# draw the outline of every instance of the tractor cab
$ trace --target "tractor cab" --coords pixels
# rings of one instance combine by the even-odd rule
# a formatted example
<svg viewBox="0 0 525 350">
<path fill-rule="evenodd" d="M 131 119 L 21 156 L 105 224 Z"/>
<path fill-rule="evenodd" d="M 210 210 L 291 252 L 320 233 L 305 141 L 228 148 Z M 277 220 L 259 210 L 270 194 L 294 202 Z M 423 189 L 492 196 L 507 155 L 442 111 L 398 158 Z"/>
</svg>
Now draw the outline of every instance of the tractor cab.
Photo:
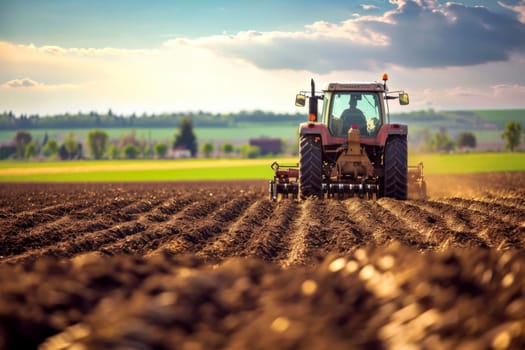
<svg viewBox="0 0 525 350">
<path fill-rule="evenodd" d="M 383 74 L 383 83 L 375 82 L 351 83 L 339 82 L 327 84 L 321 93 L 315 91 L 315 86 L 312 79 L 312 89 L 308 97 L 308 91 L 302 91 L 296 97 L 296 106 L 303 107 L 307 98 L 309 98 L 309 122 L 320 122 L 326 125 L 331 136 L 336 137 L 346 137 L 349 129 L 358 129 L 363 138 L 376 136 L 382 125 L 389 124 L 388 105 L 387 100 L 398 99 L 401 105 L 409 105 L 409 95 L 403 91 L 388 91 L 386 84 L 389 75 Z M 317 115 L 317 100 L 323 100 L 321 119 Z"/>
</svg>

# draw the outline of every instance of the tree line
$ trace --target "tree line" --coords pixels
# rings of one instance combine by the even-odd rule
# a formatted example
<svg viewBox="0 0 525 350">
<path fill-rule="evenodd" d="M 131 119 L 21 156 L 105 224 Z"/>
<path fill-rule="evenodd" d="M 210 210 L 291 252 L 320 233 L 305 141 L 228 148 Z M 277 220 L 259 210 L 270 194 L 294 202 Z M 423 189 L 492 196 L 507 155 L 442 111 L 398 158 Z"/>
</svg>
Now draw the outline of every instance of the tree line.
<svg viewBox="0 0 525 350">
<path fill-rule="evenodd" d="M 185 151 L 188 157 L 195 157 L 199 151 L 196 137 L 193 131 L 193 120 L 187 117 L 182 117 L 178 126 L 179 130 L 175 137 L 174 142 L 170 145 L 162 142 L 158 142 L 152 145 L 143 138 L 137 138 L 134 131 L 121 137 L 119 141 L 109 140 L 109 135 L 104 130 L 97 128 L 90 131 L 84 143 L 79 142 L 73 133 L 69 133 L 60 145 L 57 140 L 47 138 L 47 133 L 41 143 L 33 140 L 30 131 L 18 129 L 12 143 L 0 145 L 0 159 L 28 159 L 40 156 L 48 158 L 73 159 L 79 159 L 85 157 L 83 144 L 87 145 L 89 157 L 93 159 L 100 159 L 104 158 L 113 159 L 121 158 L 134 159 L 139 157 L 146 158 L 165 158 L 170 148 L 175 151 L 180 150 Z M 457 149 L 474 149 L 478 145 L 475 135 L 470 132 L 461 132 L 455 140 L 449 137 L 446 128 L 441 128 L 433 135 L 427 128 L 416 132 L 412 142 L 419 144 L 417 151 L 430 152 L 451 152 Z M 513 121 L 507 123 L 501 137 L 505 142 L 505 149 L 513 151 L 519 148 L 525 130 L 519 122 Z M 232 144 L 226 143 L 220 146 L 220 152 L 227 157 L 236 152 L 244 158 L 254 158 L 260 155 L 261 151 L 257 146 L 245 145 L 238 149 L 234 148 Z M 201 145 L 200 152 L 205 157 L 210 157 L 215 151 L 213 142 L 206 142 Z"/>
<path fill-rule="evenodd" d="M 86 158 L 86 155 L 93 159 L 116 159 L 120 158 L 133 159 L 141 157 L 146 158 L 152 158 L 156 156 L 163 159 L 171 148 L 183 147 L 187 151 L 189 156 L 195 156 L 197 152 L 197 140 L 193 130 L 192 120 L 183 118 L 172 145 L 160 142 L 151 145 L 143 139 L 137 137 L 133 131 L 116 141 L 111 141 L 107 132 L 101 129 L 94 129 L 90 130 L 84 143 L 80 142 L 74 133 L 69 133 L 61 143 L 54 139 L 49 139 L 46 134 L 43 141 L 39 142 L 33 139 L 31 133 L 25 129 L 17 131 L 12 143 L 0 146 L 0 159 L 30 159 L 38 156 L 48 158 L 66 160 Z M 87 152 L 84 152 L 83 144 L 87 145 Z"/>
<path fill-rule="evenodd" d="M 171 150 L 174 157 L 196 157 L 199 151 L 197 139 L 193 129 L 193 121 L 188 118 L 183 118 L 171 143 L 159 142 L 151 144 L 143 138 L 138 138 L 134 132 L 121 136 L 119 140 L 110 140 L 107 132 L 102 129 L 93 129 L 88 132 L 85 142 L 80 142 L 75 134 L 69 132 L 62 142 L 51 138 L 46 135 L 42 141 L 34 140 L 30 132 L 26 130 L 17 131 L 11 143 L 0 145 L 0 160 L 11 159 L 26 160 L 38 158 L 69 160 L 89 158 L 97 160 L 108 159 L 166 158 Z M 233 144 L 227 142 L 220 145 L 220 153 L 227 157 L 234 155 L 246 158 L 255 158 L 261 154 L 261 150 L 256 146 L 244 145 L 236 149 Z M 202 156 L 208 158 L 216 151 L 213 143 L 205 142 L 199 146 Z M 178 156 L 175 152 L 180 152 Z"/>
<path fill-rule="evenodd" d="M 48 116 L 41 116 L 37 114 L 30 115 L 22 114 L 17 116 L 11 111 L 0 113 L 0 130 L 41 129 L 63 129 L 86 128 L 127 128 L 131 127 L 138 128 L 144 127 L 153 128 L 178 127 L 183 119 L 190 118 L 196 127 L 229 127 L 243 122 L 258 123 L 273 123 L 282 122 L 299 123 L 305 120 L 305 116 L 299 113 L 289 114 L 266 112 L 258 110 L 252 111 L 241 111 L 237 113 L 221 114 L 215 114 L 201 111 L 197 112 L 181 113 L 143 114 L 139 116 L 135 114 L 127 115 L 119 115 L 110 109 L 105 113 L 94 112 L 73 114 L 66 113 Z"/>
<path fill-rule="evenodd" d="M 419 146 L 417 150 L 423 152 L 451 152 L 457 149 L 463 150 L 470 149 L 475 149 L 477 146 L 477 140 L 475 135 L 471 132 L 462 132 L 454 139 L 450 137 L 446 128 L 440 128 L 436 133 L 432 134 L 428 128 L 424 128 L 424 129 L 417 131 L 412 138 L 413 142 L 418 144 Z M 522 134 L 525 134 L 525 129 L 522 128 L 521 123 L 514 121 L 510 121 L 505 124 L 504 130 L 500 136 L 505 141 L 505 150 L 513 152 L 518 149 L 522 141 Z"/>
</svg>

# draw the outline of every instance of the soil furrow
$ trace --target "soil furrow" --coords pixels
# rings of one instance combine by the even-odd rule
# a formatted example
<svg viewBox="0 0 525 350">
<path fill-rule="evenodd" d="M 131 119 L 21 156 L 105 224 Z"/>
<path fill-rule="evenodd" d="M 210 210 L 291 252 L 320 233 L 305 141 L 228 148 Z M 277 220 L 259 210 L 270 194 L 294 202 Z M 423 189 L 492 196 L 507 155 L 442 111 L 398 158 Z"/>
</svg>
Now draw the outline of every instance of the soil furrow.
<svg viewBox="0 0 525 350">
<path fill-rule="evenodd" d="M 439 201 L 420 202 L 419 204 L 422 208 L 436 215 L 441 215 L 452 231 L 456 232 L 457 239 L 470 240 L 475 245 L 491 247 L 495 248 L 501 245 L 507 230 L 513 226 L 500 221 L 498 225 L 494 225 L 494 221 L 485 216 L 467 209 L 455 206 Z M 493 231 L 498 229 L 498 232 Z"/>
<path fill-rule="evenodd" d="M 446 202 L 457 207 L 480 212 L 492 218 L 519 226 L 525 222 L 525 210 L 520 209 L 498 203 L 499 202 L 487 202 L 483 200 L 458 198 L 447 198 Z"/>
<path fill-rule="evenodd" d="M 274 203 L 275 207 L 272 213 L 267 219 L 260 223 L 260 226 L 246 246 L 246 254 L 257 257 L 266 261 L 279 261 L 285 259 L 287 253 L 290 248 L 289 245 L 290 236 L 294 222 L 297 218 L 299 210 L 299 205 L 296 201 L 284 200 L 277 203 Z"/>
<path fill-rule="evenodd" d="M 121 213 L 122 212 L 129 215 L 142 214 L 146 213 L 150 211 L 161 203 L 163 203 L 162 199 L 152 196 L 148 196 L 149 198 L 142 199 L 127 206 L 121 209 Z"/>
<path fill-rule="evenodd" d="M 210 245 L 203 248 L 203 252 L 206 256 L 214 258 L 217 260 L 223 259 L 227 257 L 240 256 L 246 255 L 246 246 L 251 239 L 259 232 L 260 224 L 266 220 L 272 213 L 273 209 L 273 204 L 269 201 L 265 199 L 259 199 L 249 206 L 243 215 L 229 227 L 228 231 L 221 235 Z"/>
<path fill-rule="evenodd" d="M 408 205 L 404 202 L 394 200 L 386 198 L 382 198 L 375 203 L 383 209 L 382 213 L 378 213 L 384 223 L 390 227 L 392 231 L 391 233 L 395 239 L 407 245 L 416 247 L 423 250 L 430 249 L 437 249 L 444 241 L 437 238 L 433 233 L 435 229 L 433 224 L 439 220 L 434 216 L 427 216 L 421 215 L 421 212 L 414 209 L 414 206 Z"/>
<path fill-rule="evenodd" d="M 29 250 L 36 249 L 41 249 L 53 244 L 63 241 L 69 241 L 77 238 L 84 234 L 106 229 L 118 223 L 135 220 L 139 213 L 149 210 L 159 202 L 158 200 L 153 202 L 149 199 L 145 199 L 127 206 L 121 209 L 118 214 L 112 213 L 109 215 L 99 215 L 85 219 L 80 220 L 78 217 L 90 216 L 85 214 L 80 214 L 76 211 L 71 211 L 69 216 L 60 217 L 58 220 L 35 227 L 25 234 L 17 236 L 7 236 L 0 244 L 0 255 L 8 256 L 22 253 Z M 7 247 L 13 247 L 10 251 L 6 249 L 2 249 L 3 244 Z M 117 221 L 112 219 L 117 217 Z M 75 216 L 78 219 L 74 220 Z"/>
<path fill-rule="evenodd" d="M 157 205 L 146 212 L 142 212 L 139 217 L 139 220 L 142 220 L 159 223 L 167 221 L 174 215 L 181 211 L 199 199 L 192 193 L 181 194 L 180 192 L 175 194 L 164 194 L 162 201 L 157 204 Z M 168 196 L 168 199 L 164 198 L 164 197 Z"/>
<path fill-rule="evenodd" d="M 15 235 L 30 229 L 50 222 L 59 220 L 63 217 L 73 212 L 80 207 L 89 207 L 89 203 L 82 206 L 75 203 L 71 203 L 67 204 L 62 204 L 49 206 L 38 210 L 23 212 L 16 215 L 11 219 L 10 223 L 2 228 L 2 231 L 10 235 Z"/>
<path fill-rule="evenodd" d="M 94 219 L 87 221 L 74 221 L 68 216 L 64 216 L 57 220 L 50 223 L 35 227 L 30 231 L 20 235 L 5 237 L 0 243 L 0 255 L 8 256 L 20 254 L 32 250 L 42 249 L 51 245 L 76 238 L 82 235 L 105 229 L 111 227 L 112 223 L 102 219 Z"/>
<path fill-rule="evenodd" d="M 401 202 L 388 199 L 384 199 L 382 204 L 397 215 L 406 219 L 420 231 L 426 238 L 439 246 L 438 250 L 446 250 L 450 245 L 463 247 L 476 246 L 487 247 L 488 245 L 483 238 L 475 233 L 460 231 L 456 231 L 451 228 L 443 214 L 435 210 L 428 210 L 421 206 L 416 202 L 413 204 L 406 202 L 402 205 Z"/>
<path fill-rule="evenodd" d="M 204 244 L 196 244 L 191 250 L 199 256 L 211 261 L 219 262 L 218 255 L 214 251 L 219 248 L 220 242 L 224 242 L 224 235 L 231 239 L 231 233 L 239 228 L 239 223 L 245 216 L 246 211 L 250 208 L 257 196 L 252 194 L 250 195 L 245 195 L 241 198 L 232 201 L 225 206 L 215 214 L 208 224 L 209 227 L 217 226 L 221 228 L 219 232 L 209 237 L 205 237 Z"/>
<path fill-rule="evenodd" d="M 160 211 L 172 213 L 168 221 L 150 221 L 150 215 L 143 215 L 138 221 L 147 228 L 138 234 L 126 237 L 125 240 L 119 241 L 103 247 L 101 250 L 104 254 L 111 255 L 125 253 L 143 255 L 155 250 L 166 242 L 171 240 L 173 236 L 181 234 L 183 229 L 182 227 L 188 218 L 192 220 L 206 216 L 214 208 L 220 204 L 220 202 L 214 201 L 192 201 L 191 197 L 183 197 L 171 201 L 166 205 L 156 208 Z"/>
<path fill-rule="evenodd" d="M 139 220 L 140 224 L 145 225 L 145 230 L 132 235 L 127 236 L 122 239 L 105 245 L 100 248 L 101 253 L 108 255 L 128 254 L 141 255 L 145 254 L 149 251 L 153 250 L 160 246 L 164 241 L 168 240 L 174 235 L 180 234 L 180 230 L 177 225 L 180 219 L 179 216 L 175 216 L 166 222 L 152 224 L 143 219 Z"/>
<path fill-rule="evenodd" d="M 299 203 L 299 211 L 298 218 L 295 222 L 294 225 L 290 231 L 289 250 L 287 258 L 281 262 L 281 266 L 286 267 L 293 265 L 301 264 L 305 262 L 305 236 L 307 235 L 307 231 L 313 226 L 319 227 L 310 216 L 312 212 L 311 208 L 317 203 L 310 199 Z"/>
<path fill-rule="evenodd" d="M 335 252 L 347 252 L 356 248 L 362 240 L 363 232 L 350 217 L 342 201 L 329 199 L 325 201 L 313 200 L 307 200 L 301 204 L 301 213 L 292 231 L 292 235 L 289 254 L 286 260 L 281 264 L 284 266 L 303 264 L 309 265 L 318 263 L 320 259 L 330 253 Z"/>
<path fill-rule="evenodd" d="M 496 202 L 509 207 L 525 210 L 525 191 L 520 194 L 516 191 L 512 191 L 508 193 L 501 192 L 492 194 L 486 197 L 482 199 L 487 202 Z"/>
<path fill-rule="evenodd" d="M 199 197 L 193 193 L 189 193 L 181 194 L 174 195 L 152 210 L 149 214 L 152 215 L 158 214 L 167 215 L 173 215 L 179 212 L 187 207 L 191 204 L 199 199 Z"/>
<path fill-rule="evenodd" d="M 319 225 L 319 229 L 308 230 L 306 236 L 307 255 L 314 254 L 316 245 L 322 244 L 325 247 L 316 252 L 322 256 L 330 252 L 337 253 L 350 252 L 363 243 L 367 234 L 364 228 L 356 223 L 352 216 L 348 211 L 345 203 L 353 199 L 343 201 L 335 200 L 328 201 L 312 214 L 316 217 L 316 221 Z"/>
<path fill-rule="evenodd" d="M 392 228 L 390 224 L 388 224 L 381 220 L 381 216 L 377 214 L 382 208 L 372 201 L 362 200 L 353 200 L 349 201 L 345 201 L 346 208 L 349 216 L 359 227 L 360 232 L 365 236 L 362 243 L 369 244 L 385 245 L 393 241 L 396 237 L 391 233 Z M 402 234 L 402 232 L 398 232 L 398 234 Z"/>
<path fill-rule="evenodd" d="M 0 207 L 4 207 L 12 215 L 16 215 L 23 212 L 30 211 L 40 211 L 55 207 L 68 201 L 64 196 L 64 184 L 27 184 L 18 184 L 14 186 L 11 184 L 0 184 L 0 191 L 2 195 L 0 199 Z M 92 191 L 83 189 L 73 185 L 70 189 L 74 192 L 75 204 L 83 203 L 86 205 L 91 205 L 93 201 Z"/>
<path fill-rule="evenodd" d="M 70 258 L 79 254 L 98 250 L 102 246 L 139 232 L 144 231 L 145 226 L 137 222 L 131 222 L 112 227 L 108 229 L 83 235 L 71 241 L 64 241 L 60 242 L 55 245 L 39 250 L 34 250 L 30 251 L 4 259 L 3 262 L 12 263 L 19 263 L 25 261 L 32 261 L 44 256 L 48 256 L 66 258 Z"/>
<path fill-rule="evenodd" d="M 202 220 L 199 224 L 192 227 L 186 226 L 184 231 L 176 238 L 176 242 L 171 240 L 167 248 L 171 253 L 200 253 L 204 247 L 208 245 L 212 245 L 218 235 L 227 231 L 229 226 L 239 217 L 246 208 L 250 202 L 249 196 L 243 196 L 238 198 L 233 199 L 222 205 L 206 219 Z M 203 257 L 207 257 L 202 254 L 196 254 Z"/>
<path fill-rule="evenodd" d="M 523 224 L 519 225 L 504 221 L 496 216 L 487 215 L 487 213 L 471 207 L 469 205 L 465 205 L 462 199 L 454 198 L 449 198 L 445 199 L 435 201 L 452 207 L 452 212 L 456 211 L 460 211 L 465 218 L 474 224 L 474 230 L 478 231 L 478 235 L 486 241 L 489 246 L 502 248 L 508 246 L 508 245 L 520 247 L 525 247 L 525 237 L 519 233 L 523 230 Z"/>
</svg>

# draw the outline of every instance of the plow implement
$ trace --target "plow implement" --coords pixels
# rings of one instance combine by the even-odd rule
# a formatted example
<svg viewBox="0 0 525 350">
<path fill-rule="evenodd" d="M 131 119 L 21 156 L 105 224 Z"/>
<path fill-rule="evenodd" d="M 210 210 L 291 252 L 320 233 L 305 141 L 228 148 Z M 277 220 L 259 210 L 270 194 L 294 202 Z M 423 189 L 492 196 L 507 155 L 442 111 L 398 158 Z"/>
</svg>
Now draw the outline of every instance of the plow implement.
<svg viewBox="0 0 525 350">
<path fill-rule="evenodd" d="M 274 179 L 269 181 L 269 188 L 270 200 L 276 201 L 279 195 L 283 198 L 287 198 L 291 197 L 295 200 L 298 196 L 299 188 L 298 180 L 299 174 L 299 164 L 291 165 L 279 165 L 276 161 L 270 166 L 274 171 Z"/>
<path fill-rule="evenodd" d="M 275 201 L 281 198 L 288 198 L 297 199 L 299 196 L 299 165 L 282 165 L 274 162 L 271 166 L 274 171 L 274 179 L 269 181 L 269 190 L 270 200 Z M 358 197 L 364 199 L 372 199 L 377 198 L 379 187 L 376 183 L 373 183 L 369 180 L 356 183 L 348 182 L 328 182 L 321 185 L 322 192 L 320 197 L 343 199 L 345 198 Z"/>
<path fill-rule="evenodd" d="M 274 178 L 269 183 L 269 192 L 270 200 L 275 201 L 279 199 L 286 199 L 290 198 L 295 199 L 299 199 L 299 164 L 281 164 L 275 162 L 270 166 L 274 171 Z M 331 198 L 342 199 L 355 197 L 363 199 L 376 199 L 381 197 L 379 184 L 369 180 L 356 183 L 344 182 L 330 182 L 322 184 L 322 198 Z M 426 184 L 423 173 L 423 163 L 421 162 L 414 166 L 408 166 L 408 197 L 413 199 L 427 200 L 427 194 Z"/>
</svg>

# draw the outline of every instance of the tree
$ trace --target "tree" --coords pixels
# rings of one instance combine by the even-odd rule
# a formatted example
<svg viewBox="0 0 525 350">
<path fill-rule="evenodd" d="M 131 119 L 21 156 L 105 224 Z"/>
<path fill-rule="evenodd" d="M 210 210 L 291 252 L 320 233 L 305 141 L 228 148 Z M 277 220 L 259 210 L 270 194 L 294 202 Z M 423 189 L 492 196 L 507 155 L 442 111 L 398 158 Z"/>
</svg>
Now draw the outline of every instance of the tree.
<svg viewBox="0 0 525 350">
<path fill-rule="evenodd" d="M 14 140 L 16 148 L 16 157 L 20 159 L 24 158 L 26 146 L 31 142 L 32 138 L 32 137 L 30 133 L 24 130 L 17 131 L 17 132 Z"/>
<path fill-rule="evenodd" d="M 104 130 L 97 129 L 89 131 L 87 138 L 87 142 L 89 149 L 91 155 L 96 159 L 101 159 L 105 152 L 107 147 L 107 143 L 109 136 Z"/>
<path fill-rule="evenodd" d="M 167 144 L 159 142 L 160 143 L 156 143 L 154 147 L 155 152 L 159 158 L 165 158 L 166 154 L 167 154 L 168 146 Z"/>
<path fill-rule="evenodd" d="M 46 132 L 43 139 L 42 144 L 42 146 L 45 146 L 47 143 L 49 139 L 48 133 Z"/>
<path fill-rule="evenodd" d="M 444 128 L 439 130 L 430 141 L 430 147 L 429 147 L 432 151 L 441 152 L 449 152 L 453 150 L 454 148 L 454 144 L 450 138 L 448 136 L 446 129 L 445 130 Z"/>
<path fill-rule="evenodd" d="M 522 128 L 520 123 L 515 121 L 511 121 L 506 124 L 505 129 L 501 136 L 506 142 L 505 147 L 506 150 L 510 150 L 512 152 L 519 146 L 521 142 L 521 138 Z"/>
<path fill-rule="evenodd" d="M 69 133 L 67 137 L 65 139 L 62 145 L 59 149 L 59 153 L 61 158 L 64 159 L 70 159 L 79 158 L 81 154 L 81 147 L 73 133 Z"/>
<path fill-rule="evenodd" d="M 138 138 L 134 129 L 130 133 L 122 135 L 120 139 L 120 149 L 124 151 L 129 144 L 135 146 L 138 152 L 137 156 L 141 155 L 145 157 L 151 156 L 153 151 L 149 146 L 149 145 L 145 138 L 143 137 Z"/>
<path fill-rule="evenodd" d="M 178 147 L 183 147 L 191 152 L 192 157 L 195 157 L 197 150 L 197 142 L 196 137 L 193 131 L 193 124 L 191 119 L 187 118 L 183 118 L 180 123 L 179 128 L 179 133 L 175 136 L 175 140 L 173 145 L 173 149 L 180 148 Z"/>
<path fill-rule="evenodd" d="M 113 159 L 118 159 L 119 157 L 119 151 L 118 147 L 114 144 L 110 144 L 107 148 L 107 152 L 108 158 Z"/>
<path fill-rule="evenodd" d="M 242 146 L 241 147 L 241 153 L 242 157 L 247 158 L 257 158 L 260 154 L 260 149 L 258 146 L 244 145 Z"/>
<path fill-rule="evenodd" d="M 140 152 L 140 149 L 136 146 L 132 144 L 127 144 L 129 145 L 125 146 L 123 151 L 126 158 L 129 159 L 136 159 Z"/>
<path fill-rule="evenodd" d="M 24 157 L 25 159 L 29 159 L 36 156 L 38 153 L 38 149 L 35 141 L 33 140 L 27 144 L 25 148 Z"/>
<path fill-rule="evenodd" d="M 77 152 L 78 148 L 78 142 L 74 134 L 70 132 L 64 141 L 64 146 L 66 150 L 69 154 L 74 154 Z"/>
<path fill-rule="evenodd" d="M 221 145 L 221 151 L 228 156 L 234 151 L 234 146 L 230 143 L 225 143 Z"/>
<path fill-rule="evenodd" d="M 47 141 L 43 148 L 43 152 L 44 156 L 51 157 L 57 156 L 59 148 L 57 141 L 53 139 L 51 139 Z"/>
<path fill-rule="evenodd" d="M 204 154 L 205 158 L 210 158 L 210 157 L 214 150 L 214 146 L 213 143 L 209 142 L 206 142 L 202 144 L 201 148 L 201 152 Z"/>
<path fill-rule="evenodd" d="M 474 134 L 470 132 L 463 132 L 458 136 L 457 141 L 457 146 L 460 148 L 465 148 L 467 147 L 472 148 L 476 148 L 477 143 L 476 138 Z"/>
</svg>

